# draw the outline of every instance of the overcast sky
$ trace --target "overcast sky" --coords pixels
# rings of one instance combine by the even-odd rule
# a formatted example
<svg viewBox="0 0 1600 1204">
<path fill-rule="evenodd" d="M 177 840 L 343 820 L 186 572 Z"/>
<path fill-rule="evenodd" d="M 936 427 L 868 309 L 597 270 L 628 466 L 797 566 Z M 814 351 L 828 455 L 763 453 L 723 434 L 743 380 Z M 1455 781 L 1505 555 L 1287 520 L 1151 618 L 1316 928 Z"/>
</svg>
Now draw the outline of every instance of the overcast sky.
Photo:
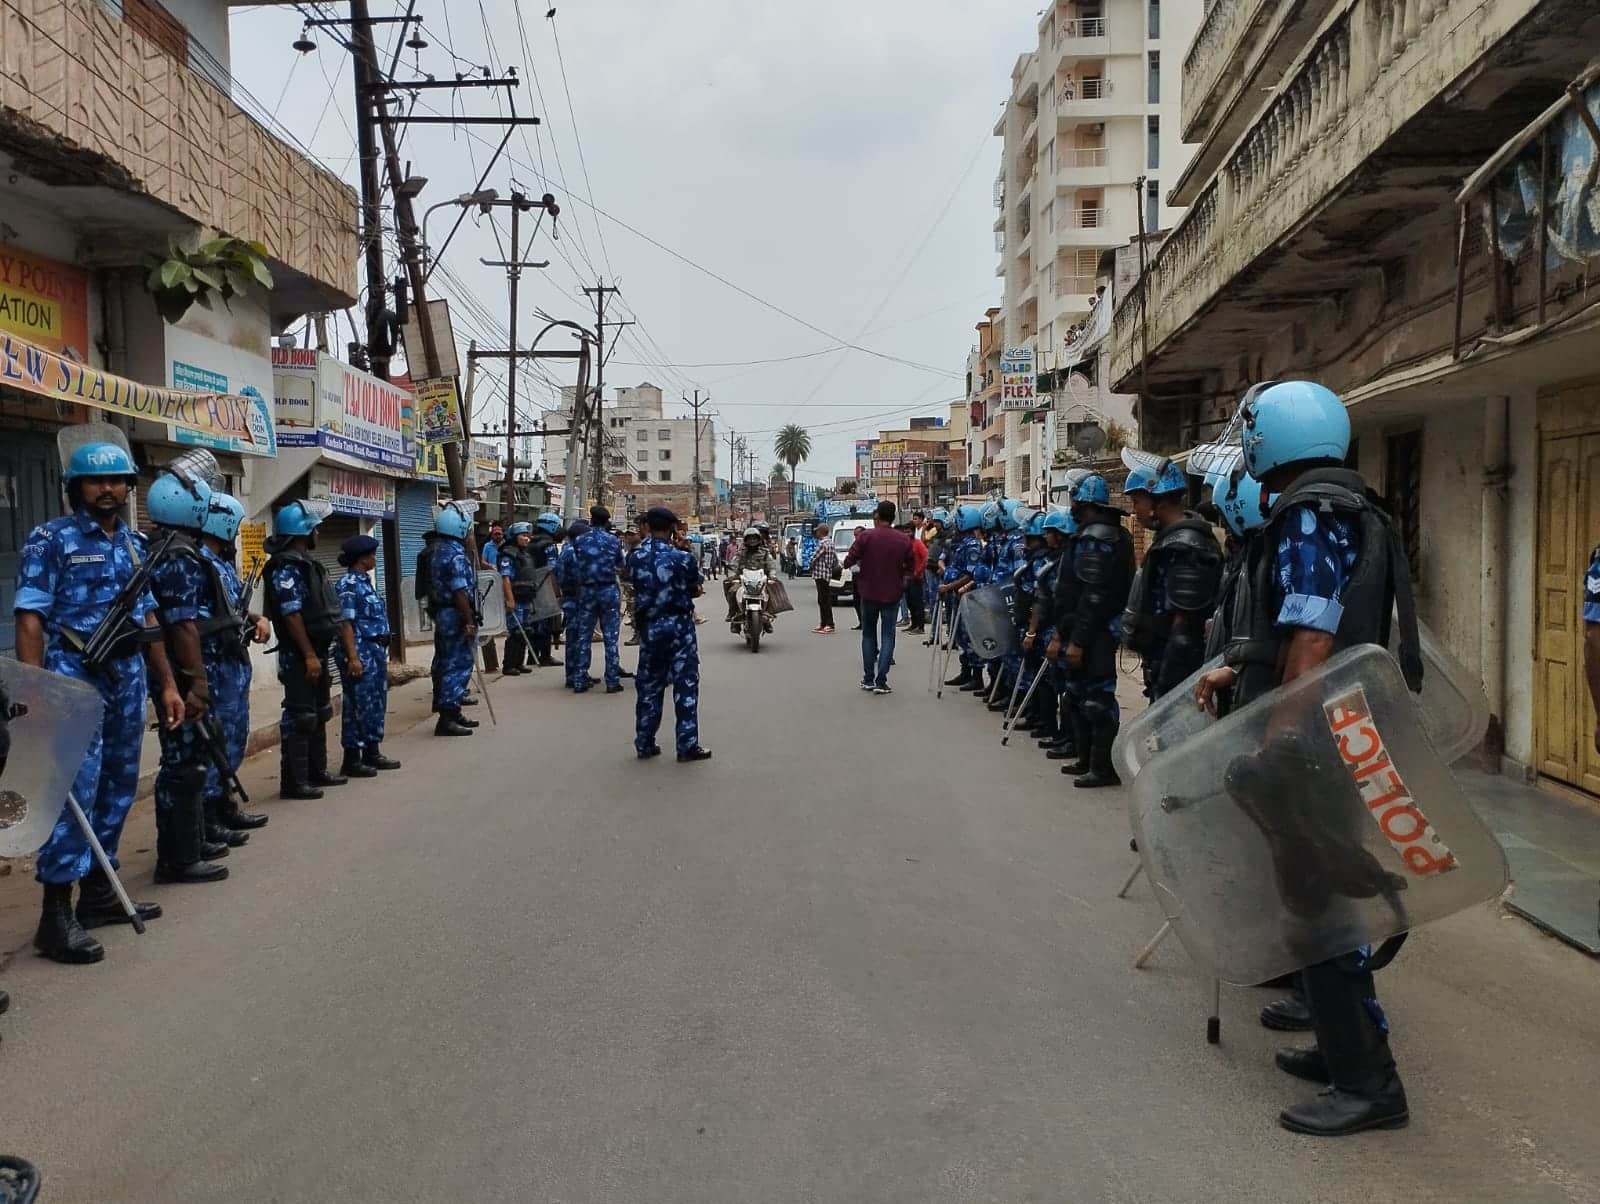
<svg viewBox="0 0 1600 1204">
<path fill-rule="evenodd" d="M 697 385 L 710 392 L 722 445 L 717 474 L 727 476 L 726 430 L 743 432 L 769 465 L 773 431 L 790 420 L 812 430 L 814 453 L 801 478 L 824 483 L 853 471 L 853 441 L 917 414 L 946 414 L 948 400 L 962 395 L 965 358 L 983 309 L 1002 295 L 991 226 L 1000 144 L 991 132 L 1007 93 L 1014 59 L 1036 45 L 1036 6 L 935 0 L 814 0 L 801 6 L 726 0 L 566 0 L 551 22 L 540 5 L 506 0 L 417 1 L 431 47 L 421 52 L 421 69 L 443 78 L 479 64 L 520 68 L 519 110 L 545 119 L 539 130 L 516 135 L 485 185 L 555 193 L 562 207 L 557 245 L 541 230 L 528 258 L 552 260 L 550 270 L 524 278 L 521 338 L 538 331 L 535 308 L 590 324 L 593 314 L 579 288 L 601 274 L 624 290 L 610 317 L 637 317 L 610 361 L 606 387 L 652 381 L 674 399 Z M 331 168 L 355 182 L 349 55 L 326 34 L 314 33 L 321 49 L 301 59 L 290 47 L 301 23 L 291 8 L 237 11 L 231 27 L 236 82 Z M 507 307 L 504 275 L 477 260 L 502 257 L 490 228 L 468 222 L 445 256 L 459 283 L 433 279 L 455 303 L 458 338 L 503 339 Z M 419 203 L 430 205 L 471 188 L 502 131 L 413 127 L 402 152 L 430 182 Z M 526 418 L 554 403 L 550 385 L 525 376 Z M 501 102 L 483 89 L 462 92 L 455 110 L 494 114 Z M 840 340 L 938 369 L 933 372 L 839 347 Z M 440 244 L 455 211 L 441 209 L 429 224 L 430 243 Z M 460 295 L 475 296 L 497 325 L 465 313 Z M 403 11 L 397 0 L 373 0 L 375 16 Z M 449 112 L 448 92 L 432 92 L 423 101 Z M 407 49 L 398 75 L 416 70 Z"/>
</svg>

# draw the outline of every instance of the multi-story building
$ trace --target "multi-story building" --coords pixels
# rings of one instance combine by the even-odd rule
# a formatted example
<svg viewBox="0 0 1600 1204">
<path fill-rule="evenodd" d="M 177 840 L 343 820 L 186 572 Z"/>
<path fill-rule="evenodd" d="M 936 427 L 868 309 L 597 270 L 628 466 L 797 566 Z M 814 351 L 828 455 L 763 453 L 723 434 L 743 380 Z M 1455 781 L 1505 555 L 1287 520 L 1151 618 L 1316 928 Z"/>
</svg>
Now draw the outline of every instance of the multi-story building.
<svg viewBox="0 0 1600 1204">
<path fill-rule="evenodd" d="M 601 406 L 601 420 L 605 434 L 607 478 L 616 478 L 620 488 L 635 484 L 694 484 L 697 450 L 703 494 L 709 501 L 716 470 L 716 433 L 713 421 L 705 416 L 697 421 L 691 416 L 664 418 L 663 391 L 647 381 L 635 387 L 618 387 L 615 398 Z M 551 481 L 564 484 L 568 475 L 569 438 L 554 435 L 545 437 L 546 474 Z M 562 424 L 570 427 L 575 388 L 563 388 Z"/>
<path fill-rule="evenodd" d="M 966 437 L 968 490 L 979 493 L 1003 486 L 1005 472 L 1003 454 L 1005 443 L 1005 422 L 1001 404 L 1000 359 L 1004 344 L 1004 323 L 1000 307 L 990 307 L 976 327 L 978 341 L 969 352 L 966 376 L 968 411 Z"/>
<path fill-rule="evenodd" d="M 1172 182 L 1172 200 L 1189 207 L 1114 316 L 1112 384 L 1139 391 L 1142 445 L 1177 452 L 1213 432 L 1249 384 L 1270 379 L 1315 377 L 1343 395 L 1356 433 L 1350 459 L 1387 499 L 1404 535 L 1422 612 L 1446 646 L 1482 680 L 1494 715 L 1486 750 L 1527 771 L 1600 793 L 1600 764 L 1582 667 L 1583 566 L 1600 530 L 1600 304 L 1585 286 L 1597 249 L 1594 171 L 1600 12 L 1591 0 L 1216 0 L 1184 58 L 1183 133 L 1198 145 L 1187 169 Z"/>
<path fill-rule="evenodd" d="M 285 488 L 327 488 L 352 505 L 382 504 L 394 486 L 374 485 L 354 466 L 305 482 L 310 464 L 284 469 L 276 435 L 273 340 L 305 314 L 347 308 L 357 297 L 356 197 L 352 190 L 235 102 L 231 88 L 228 4 L 222 0 L 124 0 L 6 0 L 0 7 L 0 339 L 0 489 L 10 490 L 0 500 L 0 650 L 13 643 L 11 596 L 21 543 L 33 525 L 60 512 L 61 494 L 55 435 L 63 426 L 93 420 L 114 422 L 129 438 L 144 482 L 181 448 L 201 444 L 215 451 L 230 488 L 257 518 Z M 260 243 L 273 287 L 239 276 L 179 317 L 168 322 L 158 306 L 147 256 L 169 257 L 169 239 L 191 256 L 199 245 L 220 235 Z M 372 407 L 393 420 L 394 455 L 402 445 L 400 405 Z M 211 403 L 196 407 L 167 389 L 211 394 Z M 369 377 L 359 385 L 370 392 L 386 386 Z"/>
<path fill-rule="evenodd" d="M 1201 18 L 1202 0 L 1057 0 L 1040 13 L 1037 49 L 1019 58 L 1012 73 L 1010 98 L 994 132 L 1003 139 L 1002 170 L 996 182 L 998 275 L 1005 279 L 1004 345 L 1034 347 L 1037 371 L 1048 373 L 1059 367 L 1068 344 L 1080 339 L 1095 299 L 1102 255 L 1146 231 L 1166 228 L 1182 211 L 1167 202 L 1165 189 L 1184 169 L 1190 154 L 1179 131 L 1181 56 Z M 1005 411 L 985 418 L 994 429 L 985 441 L 983 485 L 1038 502 L 1051 436 L 1048 424 Z"/>
</svg>

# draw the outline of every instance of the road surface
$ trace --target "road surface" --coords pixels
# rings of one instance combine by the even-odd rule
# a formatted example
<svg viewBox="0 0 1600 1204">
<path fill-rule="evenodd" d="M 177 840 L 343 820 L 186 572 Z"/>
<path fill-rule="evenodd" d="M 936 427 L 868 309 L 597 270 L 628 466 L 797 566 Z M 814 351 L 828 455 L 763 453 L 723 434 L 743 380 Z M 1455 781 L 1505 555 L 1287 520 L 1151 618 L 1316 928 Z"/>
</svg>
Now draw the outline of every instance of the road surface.
<svg viewBox="0 0 1600 1204">
<path fill-rule="evenodd" d="M 568 697 L 554 669 L 497 685 L 500 724 L 471 739 L 435 740 L 426 722 L 388 741 L 405 770 L 335 790 L 321 803 L 269 803 L 273 823 L 233 856 L 234 878 L 218 886 L 151 887 L 149 853 L 129 856 L 136 892 L 169 908 L 143 939 L 115 929 L 100 967 L 58 968 L 25 951 L 34 895 L 8 880 L 3 936 L 17 955 L 0 979 L 15 999 L 0 1051 L 6 1102 L 1 1144 L 44 1168 L 48 1202 L 423 1201 L 657 1204 L 984 1201 L 1564 1201 L 1600 1199 L 1596 965 L 1488 906 L 1418 934 L 1383 980 L 1415 1119 L 1408 1130 L 1328 1143 L 1281 1132 L 1275 1112 L 1303 1088 L 1271 1066 L 1276 1039 L 1252 1019 L 1267 992 L 1227 989 L 1221 1047 L 1204 1044 L 1205 986 L 1173 941 L 1140 973 L 1129 962 L 1160 918 L 1145 889 L 1113 898 L 1131 863 L 1119 792 L 1077 792 L 1028 746 L 1000 749 L 991 717 L 965 698 L 927 696 L 922 647 L 902 647 L 894 697 L 861 695 L 853 636 L 814 637 L 794 614 L 754 658 L 713 621 L 703 627 L 705 765 L 633 759 L 632 695 Z M 269 751 L 244 776 L 258 798 L 268 798 L 277 760 Z M 421 717 L 420 682 L 396 692 L 397 719 Z"/>
</svg>

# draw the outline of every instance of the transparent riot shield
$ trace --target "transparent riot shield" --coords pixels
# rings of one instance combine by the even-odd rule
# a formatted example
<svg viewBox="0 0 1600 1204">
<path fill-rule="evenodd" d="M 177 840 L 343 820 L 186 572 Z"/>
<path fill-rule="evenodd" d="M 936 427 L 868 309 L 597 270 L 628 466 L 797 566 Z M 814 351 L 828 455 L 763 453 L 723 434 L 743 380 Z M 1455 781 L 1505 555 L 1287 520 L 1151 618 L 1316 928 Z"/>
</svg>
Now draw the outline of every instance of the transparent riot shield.
<svg viewBox="0 0 1600 1204">
<path fill-rule="evenodd" d="M 492 570 L 479 570 L 476 575 L 476 606 L 481 619 L 477 637 L 482 640 L 505 634 L 506 630 L 506 616 L 503 591 L 499 574 Z"/>
<path fill-rule="evenodd" d="M 540 622 L 559 616 L 561 611 L 553 570 L 547 567 L 534 569 L 535 583 L 535 595 L 531 605 L 529 622 Z"/>
<path fill-rule="evenodd" d="M 970 637 L 973 650 L 981 659 L 988 660 L 1009 655 L 1019 649 L 1019 638 L 1014 624 L 1008 588 L 997 585 L 978 587 L 966 594 L 962 602 L 962 622 Z"/>
<path fill-rule="evenodd" d="M 8 732 L 10 751 L 0 775 L 0 856 L 17 857 L 33 854 L 43 844 L 62 813 L 67 794 L 99 726 L 103 705 L 100 695 L 89 685 L 9 659 L 0 657 L 0 727 Z"/>
<path fill-rule="evenodd" d="M 1431 739 L 1393 658 L 1382 648 L 1369 645 L 1347 650 L 1317 669 L 1182 741 L 1182 755 L 1147 759 L 1131 787 L 1130 812 L 1140 856 L 1164 913 L 1194 959 L 1216 977 L 1239 984 L 1258 982 L 1384 939 L 1498 896 L 1509 880 L 1504 852 L 1464 799 Z"/>
<path fill-rule="evenodd" d="M 132 458 L 127 436 L 120 428 L 106 422 L 90 422 L 67 426 L 60 429 L 56 437 L 60 466 L 64 472 L 68 468 L 72 455 L 79 447 L 93 443 L 107 443 L 119 447 Z"/>
<path fill-rule="evenodd" d="M 1483 738 L 1489 719 L 1489 706 L 1479 681 L 1444 648 L 1428 626 L 1418 623 L 1424 671 L 1421 693 L 1411 695 L 1423 732 L 1441 759 L 1449 765 L 1476 748 Z M 1210 727 L 1215 720 L 1196 706 L 1193 693 L 1199 676 L 1222 664 L 1219 656 L 1122 727 L 1113 749 L 1113 761 L 1123 778 L 1133 778 L 1145 764 L 1161 752 L 1178 747 Z M 1398 634 L 1391 636 L 1391 655 L 1398 648 Z M 1390 628 L 1398 633 L 1397 621 Z"/>
</svg>

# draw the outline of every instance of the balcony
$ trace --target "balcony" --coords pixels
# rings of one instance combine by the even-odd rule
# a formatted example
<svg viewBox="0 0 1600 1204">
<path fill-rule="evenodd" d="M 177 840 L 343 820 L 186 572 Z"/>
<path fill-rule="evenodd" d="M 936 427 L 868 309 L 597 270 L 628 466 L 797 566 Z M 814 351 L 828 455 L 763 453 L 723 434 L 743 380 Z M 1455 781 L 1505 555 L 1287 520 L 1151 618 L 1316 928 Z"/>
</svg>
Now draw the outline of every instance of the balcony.
<svg viewBox="0 0 1600 1204">
<path fill-rule="evenodd" d="M 49 202 L 73 216 L 103 223 L 118 203 L 112 194 L 146 198 L 162 207 L 148 225 L 172 229 L 172 211 L 199 225 L 267 245 L 277 280 L 274 307 L 339 308 L 353 303 L 356 292 L 356 197 L 349 187 L 259 126 L 212 83 L 173 58 L 168 48 L 136 31 L 95 0 L 5 0 L 0 6 L 0 133 L 23 172 L 47 184 Z"/>
<path fill-rule="evenodd" d="M 1479 0 L 1357 0 L 1298 56 L 1295 67 L 1197 195 L 1134 291 L 1145 290 L 1152 381 L 1194 379 L 1233 355 L 1259 351 L 1269 321 L 1281 329 L 1299 306 L 1309 311 L 1360 287 L 1376 273 L 1415 250 L 1415 226 L 1453 203 L 1455 187 L 1505 139 L 1533 118 L 1583 69 L 1600 34 L 1600 19 L 1589 0 L 1509 0 L 1487 7 Z M 1110 379 L 1114 389 L 1125 389 L 1137 380 L 1141 307 L 1131 293 L 1114 315 Z"/>
<path fill-rule="evenodd" d="M 1066 277 L 1057 277 L 1052 292 L 1056 298 L 1072 298 L 1087 301 L 1093 301 L 1098 280 L 1092 276 L 1068 276 Z"/>
<path fill-rule="evenodd" d="M 1110 211 L 1104 208 L 1069 210 L 1058 220 L 1054 236 L 1057 248 L 1096 248 L 1109 245 L 1116 240 L 1109 229 Z"/>
<path fill-rule="evenodd" d="M 1105 19 L 1096 17 L 1063 20 L 1058 23 L 1054 45 L 1063 57 L 1097 57 L 1109 53 L 1110 46 Z"/>
<path fill-rule="evenodd" d="M 1112 183 L 1107 150 L 1103 147 L 1084 147 L 1058 151 L 1057 168 L 1055 176 L 1057 196 L 1070 193 L 1080 187 L 1102 187 Z"/>
</svg>

